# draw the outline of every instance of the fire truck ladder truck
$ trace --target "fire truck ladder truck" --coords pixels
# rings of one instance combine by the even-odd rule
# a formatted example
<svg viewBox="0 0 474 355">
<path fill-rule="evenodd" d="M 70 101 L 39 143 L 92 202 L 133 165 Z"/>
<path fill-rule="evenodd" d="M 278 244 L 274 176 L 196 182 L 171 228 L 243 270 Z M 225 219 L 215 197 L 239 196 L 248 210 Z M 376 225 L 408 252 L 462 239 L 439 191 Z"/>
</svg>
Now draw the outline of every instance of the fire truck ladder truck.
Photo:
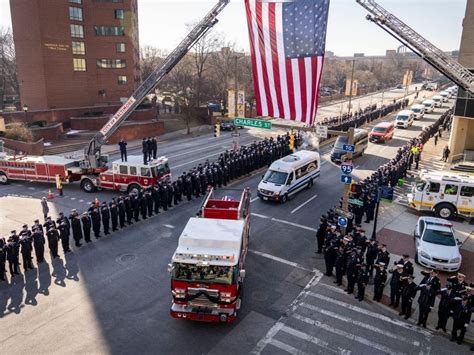
<svg viewBox="0 0 474 355">
<path fill-rule="evenodd" d="M 199 39 L 203 37 L 218 21 L 217 16 L 228 4 L 231 0 L 220 0 L 210 11 L 189 33 L 173 51 L 169 54 L 160 67 L 153 71 L 149 76 L 136 90 L 131 96 L 93 138 L 85 149 L 84 167 L 93 171 L 104 166 L 105 162 L 101 154 L 101 147 L 130 115 L 146 96 L 149 93 L 155 88 L 165 75 L 167 75 L 174 67 L 187 53 Z"/>
<path fill-rule="evenodd" d="M 395 16 L 378 4 L 373 0 L 356 0 L 359 4 L 373 15 L 367 14 L 366 19 L 373 22 L 418 55 L 432 66 L 466 91 L 474 96 L 474 74 L 460 64 L 455 60 L 449 57 L 439 49 Z"/>
</svg>

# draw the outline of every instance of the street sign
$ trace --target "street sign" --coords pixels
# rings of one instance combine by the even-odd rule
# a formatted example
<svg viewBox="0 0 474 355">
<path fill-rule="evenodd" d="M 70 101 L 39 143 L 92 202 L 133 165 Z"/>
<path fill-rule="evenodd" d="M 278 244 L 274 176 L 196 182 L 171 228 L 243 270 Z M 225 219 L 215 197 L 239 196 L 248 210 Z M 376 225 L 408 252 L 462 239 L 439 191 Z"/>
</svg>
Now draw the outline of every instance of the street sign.
<svg viewBox="0 0 474 355">
<path fill-rule="evenodd" d="M 352 181 L 352 177 L 347 175 L 341 175 L 341 182 L 346 184 L 350 184 Z"/>
<path fill-rule="evenodd" d="M 352 213 L 348 212 L 345 211 L 340 208 L 335 208 L 334 211 L 339 215 L 350 219 L 354 217 L 353 216 Z"/>
<path fill-rule="evenodd" d="M 344 217 L 339 217 L 338 220 L 338 225 L 342 227 L 346 227 L 348 223 L 348 219 Z"/>
<path fill-rule="evenodd" d="M 392 202 L 393 200 L 394 189 L 392 187 L 386 186 L 382 186 L 380 189 L 380 198 L 389 202 Z"/>
<path fill-rule="evenodd" d="M 364 203 L 362 203 L 364 202 L 358 199 L 353 199 L 349 198 L 349 204 L 361 206 L 363 206 Z"/>
<path fill-rule="evenodd" d="M 231 136 L 234 137 L 240 137 L 241 134 L 239 133 L 231 133 Z"/>
<path fill-rule="evenodd" d="M 327 138 L 328 134 L 328 127 L 326 126 L 321 125 L 317 125 L 316 128 L 316 133 L 319 138 Z"/>
<path fill-rule="evenodd" d="M 350 175 L 352 173 L 353 169 L 353 165 L 351 164 L 346 163 L 342 163 L 341 166 L 341 170 L 343 174 Z"/>
<path fill-rule="evenodd" d="M 343 146 L 343 151 L 348 152 L 355 152 L 355 145 L 345 144 Z"/>
<path fill-rule="evenodd" d="M 235 118 L 234 121 L 234 125 L 238 126 L 242 126 L 256 128 L 267 129 L 271 129 L 272 127 L 272 123 L 268 121 L 258 119 L 244 118 Z"/>
</svg>

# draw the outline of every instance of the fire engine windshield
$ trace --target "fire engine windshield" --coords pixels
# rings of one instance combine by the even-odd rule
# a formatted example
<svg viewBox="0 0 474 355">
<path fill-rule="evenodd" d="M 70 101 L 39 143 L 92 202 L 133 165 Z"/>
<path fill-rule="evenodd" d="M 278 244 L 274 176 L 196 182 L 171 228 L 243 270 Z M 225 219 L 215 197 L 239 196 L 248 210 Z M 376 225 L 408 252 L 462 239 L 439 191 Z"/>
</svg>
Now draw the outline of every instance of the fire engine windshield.
<svg viewBox="0 0 474 355">
<path fill-rule="evenodd" d="M 202 283 L 211 283 L 232 284 L 234 278 L 234 274 L 237 273 L 237 268 L 230 266 L 220 266 L 212 265 L 202 266 L 193 264 L 175 263 L 173 265 L 172 277 L 176 280 L 189 281 L 194 281 Z"/>
<path fill-rule="evenodd" d="M 170 171 L 168 163 L 164 163 L 157 166 L 155 166 L 151 167 L 153 177 L 160 177 L 164 175 L 169 173 Z"/>
</svg>

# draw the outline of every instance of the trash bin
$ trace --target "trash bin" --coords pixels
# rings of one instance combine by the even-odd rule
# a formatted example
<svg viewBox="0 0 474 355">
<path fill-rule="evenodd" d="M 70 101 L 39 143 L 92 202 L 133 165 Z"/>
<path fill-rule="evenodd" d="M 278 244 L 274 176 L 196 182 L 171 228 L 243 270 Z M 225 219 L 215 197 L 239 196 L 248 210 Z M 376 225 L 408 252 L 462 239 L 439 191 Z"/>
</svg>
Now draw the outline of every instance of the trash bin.
<svg viewBox="0 0 474 355">
<path fill-rule="evenodd" d="M 399 179 L 398 181 L 398 185 L 399 187 L 403 187 L 405 183 L 405 180 L 403 179 Z"/>
</svg>

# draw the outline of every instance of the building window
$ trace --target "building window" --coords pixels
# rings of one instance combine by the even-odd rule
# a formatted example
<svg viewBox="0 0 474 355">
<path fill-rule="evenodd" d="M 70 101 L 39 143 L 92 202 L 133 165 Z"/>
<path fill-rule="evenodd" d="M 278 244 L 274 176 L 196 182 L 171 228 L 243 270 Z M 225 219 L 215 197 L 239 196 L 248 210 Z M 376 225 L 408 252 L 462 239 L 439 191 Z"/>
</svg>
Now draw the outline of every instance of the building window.
<svg viewBox="0 0 474 355">
<path fill-rule="evenodd" d="M 76 55 L 85 55 L 85 46 L 84 42 L 79 42 L 73 41 L 72 44 L 72 53 Z"/>
<path fill-rule="evenodd" d="M 99 36 L 121 36 L 125 35 L 124 27 L 120 26 L 94 26 L 95 34 Z"/>
<path fill-rule="evenodd" d="M 84 38 L 84 33 L 83 26 L 81 25 L 71 24 L 70 26 L 71 32 L 71 36 L 75 38 Z"/>
<path fill-rule="evenodd" d="M 69 3 L 79 4 L 82 5 L 82 0 L 69 0 Z"/>
<path fill-rule="evenodd" d="M 69 7 L 69 14 L 70 20 L 78 21 L 82 21 L 83 19 L 83 17 L 82 8 L 74 7 Z"/>
<path fill-rule="evenodd" d="M 119 53 L 124 53 L 125 51 L 125 43 L 117 43 L 116 46 L 116 51 Z"/>
<path fill-rule="evenodd" d="M 93 0 L 93 2 L 106 3 L 123 3 L 123 0 Z"/>
<path fill-rule="evenodd" d="M 73 58 L 73 67 L 74 71 L 86 71 L 86 63 L 85 59 L 79 58 Z"/>
<path fill-rule="evenodd" d="M 125 68 L 126 66 L 126 60 L 124 59 L 97 59 L 97 67 L 102 68 Z"/>
<path fill-rule="evenodd" d="M 122 9 L 115 9 L 115 18 L 118 19 L 124 19 L 124 10 Z"/>
<path fill-rule="evenodd" d="M 126 85 L 127 83 L 127 76 L 121 75 L 119 75 L 118 78 L 118 84 L 121 85 Z"/>
</svg>

